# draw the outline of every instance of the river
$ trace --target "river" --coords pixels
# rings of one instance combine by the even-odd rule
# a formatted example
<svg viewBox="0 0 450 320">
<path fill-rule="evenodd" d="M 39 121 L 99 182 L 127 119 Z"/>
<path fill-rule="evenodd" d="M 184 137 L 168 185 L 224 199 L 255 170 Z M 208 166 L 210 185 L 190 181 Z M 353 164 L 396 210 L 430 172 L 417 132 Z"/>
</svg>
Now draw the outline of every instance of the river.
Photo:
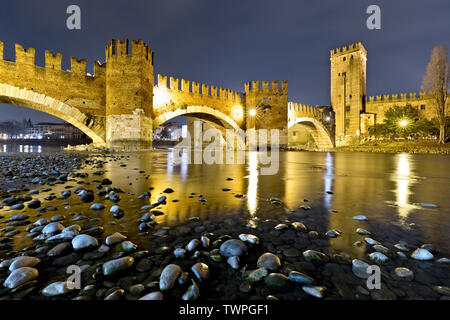
<svg viewBox="0 0 450 320">
<path fill-rule="evenodd" d="M 126 213 L 118 222 L 107 210 L 98 212 L 90 210 L 73 195 L 64 205 L 57 199 L 44 202 L 49 206 L 55 206 L 60 210 L 74 212 L 99 219 L 106 235 L 119 231 L 126 234 L 131 240 L 148 249 L 148 241 L 139 236 L 137 219 L 145 212 L 140 209 L 143 205 L 156 202 L 165 188 L 172 188 L 175 192 L 166 194 L 167 204 L 160 207 L 164 214 L 156 217 L 158 228 L 177 226 L 195 216 L 206 222 L 223 221 L 224 217 L 239 215 L 248 220 L 262 221 L 266 219 L 288 219 L 292 217 L 304 223 L 311 230 L 317 230 L 321 235 L 332 229 L 342 232 L 339 237 L 327 239 L 329 247 L 335 252 L 343 252 L 364 260 L 368 246 L 354 246 L 354 242 L 365 239 L 354 231 L 358 228 L 364 228 L 372 233 L 371 237 L 392 249 L 394 244 L 405 241 L 412 249 L 426 243 L 432 243 L 439 249 L 439 257 L 450 257 L 450 166 L 449 157 L 445 155 L 380 154 L 374 153 L 340 152 L 280 152 L 279 171 L 273 175 L 260 175 L 259 152 L 247 152 L 245 164 L 190 164 L 185 161 L 173 164 L 174 153 L 170 151 L 117 154 L 112 158 L 99 157 L 105 161 L 101 178 L 109 178 L 115 186 L 122 190 L 120 206 Z M 82 170 L 90 175 L 80 186 L 94 188 L 100 178 L 91 174 L 99 168 Z M 64 184 L 56 184 L 51 187 L 56 196 L 69 187 L 77 188 L 76 179 Z M 33 152 L 55 152 L 54 148 L 33 146 L 33 149 L 22 147 L 12 151 Z M 32 244 L 31 238 L 17 238 L 14 246 L 16 250 Z M 147 191 L 151 191 L 151 199 L 142 201 L 136 198 Z M 358 215 L 367 216 L 367 221 L 357 221 L 352 218 Z M 7 216 L 12 213 L 5 207 L 0 210 L 1 215 Z M 443 283 L 448 283 L 448 274 L 439 277 Z M 49 194 L 41 193 L 35 197 L 42 199 Z M 50 217 L 58 213 L 46 212 L 43 216 Z M 31 185 L 30 189 L 44 187 Z M 273 198 L 280 199 L 279 204 Z M 105 200 L 108 209 L 110 204 Z"/>
</svg>

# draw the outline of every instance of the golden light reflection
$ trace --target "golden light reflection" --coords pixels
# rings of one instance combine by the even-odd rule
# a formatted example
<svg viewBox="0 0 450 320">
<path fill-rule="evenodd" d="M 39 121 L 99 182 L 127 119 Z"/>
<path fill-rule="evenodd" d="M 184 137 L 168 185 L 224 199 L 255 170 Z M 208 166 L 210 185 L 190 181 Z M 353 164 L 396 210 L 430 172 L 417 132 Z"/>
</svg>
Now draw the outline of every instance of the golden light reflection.
<svg viewBox="0 0 450 320">
<path fill-rule="evenodd" d="M 397 157 L 397 168 L 396 173 L 394 177 L 397 187 L 395 191 L 396 193 L 396 203 L 398 207 L 399 216 L 403 219 L 407 218 L 408 214 L 415 207 L 409 203 L 410 190 L 411 178 L 411 156 L 408 154 L 399 154 Z"/>
<path fill-rule="evenodd" d="M 332 204 L 332 199 L 333 195 L 332 193 L 328 193 L 329 191 L 333 191 L 334 169 L 334 158 L 332 154 L 328 152 L 326 155 L 325 165 L 326 169 L 324 176 L 324 204 L 325 208 L 330 209 Z"/>
<path fill-rule="evenodd" d="M 249 152 L 248 161 L 248 168 L 249 172 L 248 181 L 247 202 L 248 210 L 251 216 L 255 216 L 257 209 L 257 200 L 258 178 L 258 153 L 253 151 Z"/>
</svg>

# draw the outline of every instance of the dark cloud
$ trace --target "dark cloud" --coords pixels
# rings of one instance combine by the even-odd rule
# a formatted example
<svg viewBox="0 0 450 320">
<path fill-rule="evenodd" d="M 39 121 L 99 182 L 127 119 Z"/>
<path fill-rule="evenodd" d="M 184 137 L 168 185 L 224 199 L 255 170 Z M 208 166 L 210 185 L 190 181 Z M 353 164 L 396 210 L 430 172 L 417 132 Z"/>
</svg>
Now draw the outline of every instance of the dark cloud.
<svg viewBox="0 0 450 320">
<path fill-rule="evenodd" d="M 450 4 L 448 0 L 421 1 L 417 0 L 378 1 L 352 0 L 291 1 L 283 0 L 202 0 L 116 1 L 84 0 L 34 1 L 3 1 L 0 13 L 0 41 L 5 42 L 5 56 L 14 59 L 13 43 L 19 43 L 27 47 L 35 47 L 37 64 L 44 65 L 44 49 L 63 53 L 63 67 L 68 68 L 71 55 L 88 60 L 89 73 L 95 60 L 104 61 L 104 48 L 111 38 L 142 38 L 154 50 L 156 59 L 155 72 L 213 84 L 243 92 L 243 82 L 259 79 L 288 80 L 290 100 L 315 105 L 329 105 L 329 50 L 357 41 L 362 41 L 368 51 L 368 75 L 367 90 L 369 95 L 419 90 L 422 78 L 432 47 L 437 44 L 449 44 L 450 34 L 449 12 Z M 82 31 L 70 31 L 65 27 L 66 9 L 69 4 L 78 4 L 82 11 Z M 382 31 L 369 31 L 366 27 L 366 7 L 371 4 L 379 4 L 382 10 Z M 26 113 L 23 109 L 0 106 L 0 117 L 20 117 Z"/>
</svg>

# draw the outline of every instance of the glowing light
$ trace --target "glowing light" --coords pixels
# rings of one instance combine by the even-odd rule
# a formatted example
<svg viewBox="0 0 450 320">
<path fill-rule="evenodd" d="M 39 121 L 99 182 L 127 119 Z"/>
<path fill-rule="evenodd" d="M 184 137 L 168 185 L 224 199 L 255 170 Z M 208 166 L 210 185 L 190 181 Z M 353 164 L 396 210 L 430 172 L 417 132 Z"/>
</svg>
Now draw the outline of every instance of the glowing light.
<svg viewBox="0 0 450 320">
<path fill-rule="evenodd" d="M 408 121 L 406 120 L 401 120 L 399 123 L 400 126 L 402 127 L 406 127 L 408 125 Z"/>
<path fill-rule="evenodd" d="M 256 114 L 256 110 L 254 109 L 250 109 L 249 113 L 251 117 L 252 116 L 255 116 Z"/>
<path fill-rule="evenodd" d="M 163 105 L 169 102 L 170 100 L 170 93 L 164 88 L 160 88 L 156 87 L 153 91 L 154 94 L 153 101 L 154 106 L 158 107 Z"/>
<path fill-rule="evenodd" d="M 328 121 L 330 121 L 330 116 L 326 116 L 325 120 Z"/>
<path fill-rule="evenodd" d="M 250 215 L 253 216 L 256 214 L 257 208 L 257 200 L 258 178 L 258 156 L 257 152 L 249 152 L 248 161 L 248 168 L 249 174 L 248 179 L 247 201 L 247 205 Z"/>
<path fill-rule="evenodd" d="M 232 107 L 231 113 L 234 120 L 239 121 L 243 119 L 243 109 L 240 105 L 236 105 Z"/>
</svg>

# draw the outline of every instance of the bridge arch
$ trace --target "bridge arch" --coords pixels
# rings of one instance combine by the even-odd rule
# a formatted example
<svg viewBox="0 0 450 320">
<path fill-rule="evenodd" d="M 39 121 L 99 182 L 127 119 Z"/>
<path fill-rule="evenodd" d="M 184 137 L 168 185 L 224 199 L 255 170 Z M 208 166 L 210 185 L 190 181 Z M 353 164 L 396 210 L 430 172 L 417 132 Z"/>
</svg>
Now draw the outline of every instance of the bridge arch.
<svg viewBox="0 0 450 320">
<path fill-rule="evenodd" d="M 319 149 L 329 149 L 334 148 L 333 142 L 329 133 L 326 127 L 319 121 L 313 118 L 309 117 L 299 117 L 292 120 L 288 122 L 288 130 L 296 124 L 300 124 L 304 128 L 311 134 L 315 141 Z"/>
<path fill-rule="evenodd" d="M 160 115 L 153 120 L 153 128 L 156 128 L 165 122 L 169 120 L 178 116 L 192 116 L 197 117 L 203 120 L 221 125 L 225 128 L 228 129 L 240 130 L 241 129 L 237 123 L 230 117 L 223 113 L 217 110 L 207 106 L 189 106 L 177 109 L 173 111 L 168 111 Z"/>
<path fill-rule="evenodd" d="M 75 126 L 92 139 L 94 145 L 105 145 L 104 132 L 101 131 L 102 125 L 93 123 L 89 117 L 75 108 L 63 102 L 50 97 L 25 88 L 21 88 L 2 83 L 0 83 L 0 103 L 4 103 L 14 105 L 26 107 L 47 113 L 57 117 Z"/>
</svg>

